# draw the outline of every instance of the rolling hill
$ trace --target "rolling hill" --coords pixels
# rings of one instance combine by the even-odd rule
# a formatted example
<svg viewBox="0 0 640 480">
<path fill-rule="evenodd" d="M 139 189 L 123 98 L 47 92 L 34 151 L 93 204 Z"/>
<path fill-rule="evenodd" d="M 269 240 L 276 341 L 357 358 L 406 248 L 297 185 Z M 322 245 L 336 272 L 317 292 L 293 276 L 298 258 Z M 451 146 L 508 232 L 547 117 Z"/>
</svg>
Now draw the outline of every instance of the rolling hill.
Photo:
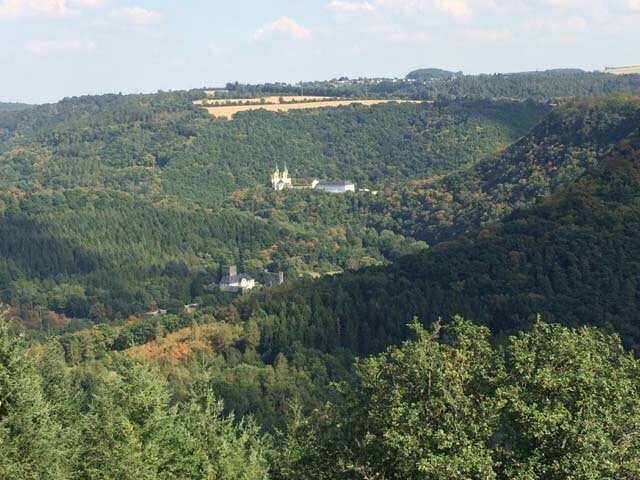
<svg viewBox="0 0 640 480">
<path fill-rule="evenodd" d="M 597 164 L 600 157 L 637 128 L 640 123 L 640 97 L 608 96 L 567 101 L 556 108 L 529 133 L 503 151 L 443 176 L 412 182 L 398 187 L 383 197 L 374 212 L 390 212 L 391 219 L 386 222 L 387 228 L 434 244 L 451 239 L 469 230 L 489 224 L 505 216 L 516 208 L 524 207 L 566 185 Z"/>
<path fill-rule="evenodd" d="M 8 102 L 0 102 L 0 112 L 11 112 L 23 110 L 24 110 L 33 106 L 31 105 L 22 103 Z"/>
<path fill-rule="evenodd" d="M 381 184 L 445 172 L 487 156 L 526 133 L 550 108 L 530 102 L 488 101 L 451 102 L 440 106 L 391 104 L 369 108 L 355 106 L 284 114 L 248 111 L 232 121 L 216 119 L 191 102 L 203 94 L 195 91 L 148 95 L 81 97 L 17 112 L 0 114 L 0 231 L 0 287 L 2 301 L 14 304 L 28 325 L 38 325 L 38 308 L 95 320 L 139 314 L 158 305 L 176 308 L 202 295 L 202 285 L 216 280 L 221 263 L 236 263 L 254 275 L 266 268 L 281 268 L 290 276 L 340 271 L 358 265 L 385 264 L 389 259 L 427 247 L 408 236 L 400 236 L 366 222 L 366 213 L 352 206 L 369 201 L 364 193 L 353 202 L 306 193 L 276 198 L 263 186 L 275 163 L 288 163 L 297 179 L 350 177 L 362 185 Z M 249 208 L 267 197 L 278 204 L 259 212 Z M 296 207 L 283 210 L 283 204 L 295 201 Z"/>
<path fill-rule="evenodd" d="M 238 307 L 244 318 L 260 318 L 264 353 L 290 352 L 291 345 L 299 338 L 307 345 L 326 351 L 345 348 L 361 354 L 377 351 L 406 337 L 406 324 L 415 315 L 427 322 L 458 313 L 488 326 L 497 336 L 528 328 L 538 312 L 546 320 L 563 322 L 571 326 L 587 324 L 618 332 L 627 344 L 636 347 L 640 344 L 640 312 L 639 308 L 640 246 L 636 233 L 640 220 L 639 190 L 640 186 L 640 133 L 636 131 L 623 140 L 594 167 L 573 183 L 533 207 L 514 211 L 505 221 L 473 232 L 417 255 L 404 257 L 391 266 L 364 269 L 331 278 L 289 286 L 280 292 L 240 300 Z"/>
</svg>

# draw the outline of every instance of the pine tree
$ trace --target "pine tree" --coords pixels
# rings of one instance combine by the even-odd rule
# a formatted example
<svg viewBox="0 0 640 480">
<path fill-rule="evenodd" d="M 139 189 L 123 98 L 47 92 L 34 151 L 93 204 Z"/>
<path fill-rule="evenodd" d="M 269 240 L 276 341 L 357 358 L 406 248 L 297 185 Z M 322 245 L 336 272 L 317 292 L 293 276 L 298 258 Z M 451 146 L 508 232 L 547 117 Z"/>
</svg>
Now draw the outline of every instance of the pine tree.
<svg viewBox="0 0 640 480">
<path fill-rule="evenodd" d="M 60 426 L 56 421 L 51 407 L 44 397 L 41 378 L 36 369 L 33 360 L 26 354 L 23 338 L 12 335 L 6 322 L 0 317 L 0 478 L 32 480 L 57 479 L 61 480 L 70 478 L 70 464 L 66 462 L 67 453 Z"/>
</svg>

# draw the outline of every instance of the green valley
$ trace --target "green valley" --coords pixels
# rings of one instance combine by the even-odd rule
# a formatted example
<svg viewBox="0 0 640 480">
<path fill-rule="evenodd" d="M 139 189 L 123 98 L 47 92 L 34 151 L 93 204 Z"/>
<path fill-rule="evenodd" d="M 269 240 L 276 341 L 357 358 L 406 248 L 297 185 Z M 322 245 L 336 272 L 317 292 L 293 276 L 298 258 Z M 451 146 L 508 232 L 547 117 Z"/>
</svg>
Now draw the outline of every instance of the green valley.
<svg viewBox="0 0 640 480">
<path fill-rule="evenodd" d="M 422 100 L 275 112 L 257 110 L 238 113 L 231 119 L 213 117 L 195 102 L 207 95 L 204 89 L 151 94 L 84 96 L 26 108 L 0 108 L 0 478 L 39 480 L 314 479 L 630 479 L 640 477 L 640 394 L 638 390 L 640 329 L 640 77 L 568 70 L 472 76 L 438 69 L 421 69 L 400 80 L 367 79 L 259 85 L 230 84 L 214 93 L 223 100 L 304 93 L 336 97 Z M 260 278 L 267 271 L 282 279 L 232 293 L 219 288 L 225 282 Z M 354 191 L 332 193 L 311 187 L 313 179 L 354 182 Z M 286 166 L 294 181 L 280 190 L 269 183 L 274 168 Z"/>
</svg>

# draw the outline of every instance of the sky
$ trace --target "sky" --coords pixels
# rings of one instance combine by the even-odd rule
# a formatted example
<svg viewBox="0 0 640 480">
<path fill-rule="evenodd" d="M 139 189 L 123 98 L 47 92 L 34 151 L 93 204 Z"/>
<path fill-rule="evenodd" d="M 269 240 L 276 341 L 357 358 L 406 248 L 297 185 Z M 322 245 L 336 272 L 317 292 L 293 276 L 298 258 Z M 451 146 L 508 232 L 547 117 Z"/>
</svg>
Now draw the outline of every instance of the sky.
<svg viewBox="0 0 640 480">
<path fill-rule="evenodd" d="M 416 68 L 435 67 L 468 73 L 512 72 L 570 67 L 597 71 L 607 66 L 640 65 L 640 0 L 209 0 L 0 0 L 0 101 L 42 103 L 85 94 L 150 92 L 224 85 L 233 81 L 252 83 L 280 81 L 293 82 L 343 77 L 402 77 Z"/>
</svg>

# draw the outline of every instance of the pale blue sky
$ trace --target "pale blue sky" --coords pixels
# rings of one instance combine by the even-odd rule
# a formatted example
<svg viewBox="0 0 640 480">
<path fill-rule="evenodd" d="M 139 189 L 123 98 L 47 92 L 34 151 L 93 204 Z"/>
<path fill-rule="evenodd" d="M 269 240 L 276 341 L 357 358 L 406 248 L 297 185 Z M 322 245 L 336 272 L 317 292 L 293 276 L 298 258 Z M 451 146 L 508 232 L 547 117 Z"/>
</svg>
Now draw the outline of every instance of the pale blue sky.
<svg viewBox="0 0 640 480">
<path fill-rule="evenodd" d="M 47 102 L 74 95 L 114 92 L 151 92 L 161 89 L 183 89 L 224 84 L 228 81 L 256 82 L 325 79 L 343 75 L 401 77 L 414 68 L 438 67 L 476 74 L 567 67 L 591 69 L 640 63 L 640 0 L 237 0 L 233 1 L 171 0 L 0 0 L 0 101 Z"/>
</svg>

